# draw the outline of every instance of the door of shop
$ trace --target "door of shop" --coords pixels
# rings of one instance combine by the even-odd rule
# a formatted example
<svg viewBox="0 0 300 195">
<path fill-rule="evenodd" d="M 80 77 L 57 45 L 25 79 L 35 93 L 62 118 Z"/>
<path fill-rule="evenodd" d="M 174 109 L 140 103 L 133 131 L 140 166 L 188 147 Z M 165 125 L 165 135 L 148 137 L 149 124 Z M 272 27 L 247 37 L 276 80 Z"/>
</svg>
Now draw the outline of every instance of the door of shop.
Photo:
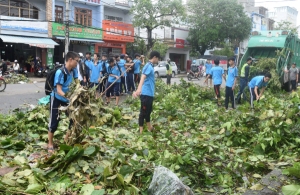
<svg viewBox="0 0 300 195">
<path fill-rule="evenodd" d="M 120 48 L 113 48 L 103 47 L 99 47 L 99 54 L 102 55 L 104 54 L 108 56 L 108 58 L 110 58 L 116 55 L 121 55 L 122 53 L 122 49 Z"/>
<path fill-rule="evenodd" d="M 169 55 L 172 62 L 173 60 L 176 64 L 179 70 L 180 69 L 182 71 L 186 70 L 185 69 L 185 56 L 187 55 L 183 54 L 170 53 L 170 55 Z"/>
</svg>

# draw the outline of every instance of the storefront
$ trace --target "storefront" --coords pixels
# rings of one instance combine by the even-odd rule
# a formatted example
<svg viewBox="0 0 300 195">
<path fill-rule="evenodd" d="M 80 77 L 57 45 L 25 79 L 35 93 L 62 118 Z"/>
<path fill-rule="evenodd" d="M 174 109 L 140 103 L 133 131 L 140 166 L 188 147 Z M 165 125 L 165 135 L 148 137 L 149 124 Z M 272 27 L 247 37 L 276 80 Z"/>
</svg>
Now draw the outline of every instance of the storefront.
<svg viewBox="0 0 300 195">
<path fill-rule="evenodd" d="M 52 65 L 53 62 L 52 57 L 50 60 L 48 54 L 59 44 L 48 38 L 48 22 L 39 22 L 34 20 L 31 22 L 29 18 L 24 18 L 5 16 L 0 16 L 1 21 L 0 48 L 1 59 L 7 60 L 11 62 L 17 59 L 21 66 L 28 66 L 27 69 L 29 68 L 28 64 L 37 57 L 41 58 L 42 64 Z M 27 21 L 21 21 L 25 19 Z"/>
<path fill-rule="evenodd" d="M 102 43 L 102 29 L 96 28 L 83 27 L 79 25 L 72 25 L 74 26 L 70 26 L 70 31 L 69 35 L 70 39 L 70 43 L 69 50 L 71 51 L 80 52 L 85 54 L 88 50 L 89 51 L 94 54 L 95 50 L 95 44 L 98 43 Z M 65 45 L 64 47 L 65 33 L 65 25 L 58 23 L 53 23 L 52 26 L 52 34 L 53 38 L 59 45 L 59 47 L 55 48 L 54 53 L 54 61 L 57 62 L 62 63 L 64 58 L 64 51 Z"/>
<path fill-rule="evenodd" d="M 109 57 L 116 55 L 124 54 L 126 51 L 126 43 L 133 42 L 134 42 L 134 28 L 132 24 L 125 23 L 106 20 L 102 20 L 103 34 L 103 39 L 104 43 L 97 43 L 95 46 L 95 52 L 99 53 L 100 55 L 105 54 Z"/>
</svg>

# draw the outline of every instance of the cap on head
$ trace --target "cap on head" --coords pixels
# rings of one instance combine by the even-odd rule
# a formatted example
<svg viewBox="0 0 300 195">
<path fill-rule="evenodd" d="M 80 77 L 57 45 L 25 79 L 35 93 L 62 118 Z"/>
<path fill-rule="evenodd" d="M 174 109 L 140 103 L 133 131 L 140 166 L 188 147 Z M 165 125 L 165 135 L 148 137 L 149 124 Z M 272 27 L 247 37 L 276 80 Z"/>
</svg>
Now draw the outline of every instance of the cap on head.
<svg viewBox="0 0 300 195">
<path fill-rule="evenodd" d="M 168 61 L 170 61 L 169 57 L 167 60 Z"/>
<path fill-rule="evenodd" d="M 292 62 L 292 65 L 296 65 L 295 61 L 293 64 Z"/>
<path fill-rule="evenodd" d="M 83 56 L 84 58 L 83 53 L 79 52 L 81 53 L 78 53 L 81 59 Z"/>
<path fill-rule="evenodd" d="M 14 62 L 18 62 L 16 59 Z"/>
</svg>

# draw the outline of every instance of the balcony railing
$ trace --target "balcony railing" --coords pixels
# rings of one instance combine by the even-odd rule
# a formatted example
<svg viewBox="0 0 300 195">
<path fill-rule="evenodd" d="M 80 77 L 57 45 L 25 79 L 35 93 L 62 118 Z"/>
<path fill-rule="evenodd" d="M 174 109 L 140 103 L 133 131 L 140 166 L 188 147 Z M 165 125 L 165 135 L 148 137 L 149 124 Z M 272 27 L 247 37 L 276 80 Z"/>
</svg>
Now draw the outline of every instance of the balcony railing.
<svg viewBox="0 0 300 195">
<path fill-rule="evenodd" d="M 129 8 L 129 1 L 127 0 L 115 0 L 115 4 L 119 5 L 128 6 Z"/>
</svg>

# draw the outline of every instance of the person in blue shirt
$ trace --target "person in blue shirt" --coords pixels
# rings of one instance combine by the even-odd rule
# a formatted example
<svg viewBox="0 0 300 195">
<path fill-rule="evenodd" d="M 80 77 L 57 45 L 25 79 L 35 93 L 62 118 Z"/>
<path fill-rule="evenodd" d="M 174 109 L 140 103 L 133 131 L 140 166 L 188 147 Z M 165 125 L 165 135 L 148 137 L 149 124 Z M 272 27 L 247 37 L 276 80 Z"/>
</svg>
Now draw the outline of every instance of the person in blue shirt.
<svg viewBox="0 0 300 195">
<path fill-rule="evenodd" d="M 104 77 L 102 78 L 102 82 L 100 84 L 100 91 L 101 93 L 105 91 L 106 86 L 108 77 L 108 75 L 107 71 L 109 66 L 107 62 L 107 57 L 104 53 L 102 56 L 101 65 L 102 69 L 101 67 L 101 72 L 100 77 Z"/>
<path fill-rule="evenodd" d="M 143 131 L 144 122 L 146 119 L 147 126 L 149 131 L 153 130 L 153 127 L 150 122 L 150 117 L 152 110 L 154 94 L 155 94 L 155 83 L 154 68 L 154 64 L 157 64 L 160 58 L 160 53 L 156 51 L 152 51 L 150 54 L 149 62 L 143 67 L 142 74 L 139 85 L 137 89 L 133 94 L 133 97 L 136 98 L 140 95 L 141 105 L 139 117 L 139 129 L 141 134 Z"/>
<path fill-rule="evenodd" d="M 205 70 L 207 76 L 210 72 L 212 67 L 212 66 L 210 58 L 209 60 L 208 58 L 205 65 Z M 211 78 L 207 78 L 209 79 L 209 82 L 210 86 L 209 84 L 210 88 L 212 86 L 212 82 Z M 208 87 L 208 83 L 207 81 L 207 85 Z"/>
<path fill-rule="evenodd" d="M 229 99 L 230 97 L 233 110 L 235 108 L 235 104 L 234 91 L 236 84 L 238 76 L 238 70 L 236 66 L 235 65 L 235 60 L 234 58 L 230 58 L 228 61 L 228 62 L 230 66 L 227 71 L 228 71 L 228 74 L 226 82 L 225 99 L 225 107 L 226 111 L 228 109 Z"/>
<path fill-rule="evenodd" d="M 134 68 L 134 81 L 138 86 L 138 84 L 140 81 L 140 67 L 144 65 L 145 64 L 144 60 L 144 56 L 142 56 L 139 54 L 135 54 L 135 59 L 132 61 L 135 63 Z"/>
<path fill-rule="evenodd" d="M 134 80 L 134 71 L 135 63 L 131 60 L 133 60 L 131 56 L 128 56 L 127 59 L 127 63 L 125 64 L 127 77 L 127 87 L 128 93 L 130 93 L 136 90 L 136 88 Z"/>
<path fill-rule="evenodd" d="M 100 76 L 100 74 L 102 70 L 101 61 L 99 60 L 100 56 L 100 55 L 95 53 L 94 56 L 94 60 L 90 62 L 93 62 L 91 63 L 87 63 L 88 66 L 90 71 L 90 88 L 96 87 L 96 97 L 99 97 L 100 88 L 100 84 L 99 83 L 101 79 Z"/>
<path fill-rule="evenodd" d="M 54 151 L 54 147 L 53 140 L 54 133 L 57 129 L 60 120 L 59 117 L 59 112 L 58 108 L 61 106 L 67 106 L 67 105 L 69 101 L 65 96 L 65 94 L 69 91 L 69 87 L 73 80 L 73 78 L 77 81 L 78 76 L 77 67 L 77 63 L 79 62 L 80 58 L 79 59 L 79 54 L 71 51 L 67 53 L 66 58 L 66 64 L 64 67 L 63 71 L 60 69 L 57 70 L 55 74 L 54 81 L 54 88 L 51 94 L 50 93 L 51 98 L 50 105 L 50 117 L 48 135 L 48 152 L 52 152 Z M 69 128 L 70 128 L 73 122 L 71 121 L 70 120 Z M 66 80 L 65 82 L 65 74 L 67 75 Z M 67 138 L 67 133 L 66 136 Z"/>
<path fill-rule="evenodd" d="M 211 78 L 213 79 L 214 89 L 218 101 L 217 102 L 218 106 L 221 106 L 220 99 L 221 98 L 220 91 L 220 87 L 222 83 L 222 76 L 226 82 L 226 78 L 224 74 L 224 69 L 221 67 L 219 65 L 220 62 L 219 59 L 215 59 L 217 60 L 214 60 L 215 67 L 211 68 L 211 69 L 206 78 L 204 82 L 205 83 L 207 83 L 207 81 L 210 77 Z"/>
<path fill-rule="evenodd" d="M 116 98 L 116 106 L 118 106 L 120 93 L 120 81 L 121 83 L 120 77 L 122 73 L 121 68 L 116 64 L 114 59 L 112 57 L 108 62 L 109 65 L 108 72 L 109 75 L 108 80 L 106 87 L 107 91 L 106 92 L 106 97 L 107 101 L 106 104 L 109 104 L 110 102 L 110 98 L 111 94 L 114 94 Z"/>
<path fill-rule="evenodd" d="M 85 64 L 87 68 L 86 73 L 87 74 L 86 77 L 87 82 L 89 82 L 90 78 L 90 69 L 88 67 L 93 64 L 93 60 L 91 58 L 91 52 L 86 52 L 86 56 L 85 54 L 86 57 L 84 61 Z"/>
<path fill-rule="evenodd" d="M 126 55 L 122 54 L 121 53 L 119 61 L 117 63 L 121 69 L 122 71 L 122 73 L 125 73 L 121 76 L 120 91 L 121 95 L 123 95 L 123 91 L 125 93 L 127 93 L 127 81 L 126 76 L 127 78 L 125 64 L 126 63 L 125 56 Z"/>
<path fill-rule="evenodd" d="M 272 76 L 271 75 L 270 73 L 267 73 L 263 76 L 257 76 L 251 79 L 251 80 L 248 85 L 250 92 L 250 100 L 251 108 L 253 108 L 253 103 L 256 99 L 258 101 L 262 96 L 267 85 Z M 258 90 L 261 89 L 261 92 Z"/>
</svg>

